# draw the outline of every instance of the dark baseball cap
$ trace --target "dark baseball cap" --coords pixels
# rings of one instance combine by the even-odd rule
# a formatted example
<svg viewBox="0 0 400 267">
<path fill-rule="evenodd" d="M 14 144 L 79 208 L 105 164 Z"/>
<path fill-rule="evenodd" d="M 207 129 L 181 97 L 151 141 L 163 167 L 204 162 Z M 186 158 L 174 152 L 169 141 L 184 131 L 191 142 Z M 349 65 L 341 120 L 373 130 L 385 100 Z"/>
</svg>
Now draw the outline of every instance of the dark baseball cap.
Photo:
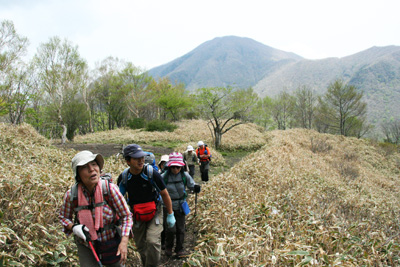
<svg viewBox="0 0 400 267">
<path fill-rule="evenodd" d="M 144 157 L 148 154 L 145 152 L 144 152 L 140 146 L 136 144 L 130 144 L 124 148 L 124 156 L 125 158 L 128 156 L 132 158 L 139 158 Z"/>
</svg>

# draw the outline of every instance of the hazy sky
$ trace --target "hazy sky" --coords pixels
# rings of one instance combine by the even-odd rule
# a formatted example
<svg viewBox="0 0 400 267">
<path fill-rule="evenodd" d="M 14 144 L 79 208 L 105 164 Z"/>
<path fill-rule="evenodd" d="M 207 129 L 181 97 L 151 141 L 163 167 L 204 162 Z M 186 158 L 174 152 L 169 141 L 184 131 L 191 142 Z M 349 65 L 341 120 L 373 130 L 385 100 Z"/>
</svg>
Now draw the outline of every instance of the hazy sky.
<svg viewBox="0 0 400 267">
<path fill-rule="evenodd" d="M 375 46 L 400 45 L 400 0 L 394 0 L 262 0 L 205 0 L 199 1 L 183 0 L 18 0 L 0 0 L 0 20 L 12 20 L 18 34 L 28 37 L 30 42 L 29 57 L 33 56 L 40 44 L 48 42 L 51 37 L 58 36 L 69 41 L 78 46 L 81 56 L 87 60 L 91 66 L 109 56 L 117 57 L 131 62 L 136 66 L 148 69 L 168 62 L 189 52 L 204 42 L 217 37 L 232 35 L 250 38 L 274 48 L 294 53 L 309 59 L 347 56 Z"/>
</svg>

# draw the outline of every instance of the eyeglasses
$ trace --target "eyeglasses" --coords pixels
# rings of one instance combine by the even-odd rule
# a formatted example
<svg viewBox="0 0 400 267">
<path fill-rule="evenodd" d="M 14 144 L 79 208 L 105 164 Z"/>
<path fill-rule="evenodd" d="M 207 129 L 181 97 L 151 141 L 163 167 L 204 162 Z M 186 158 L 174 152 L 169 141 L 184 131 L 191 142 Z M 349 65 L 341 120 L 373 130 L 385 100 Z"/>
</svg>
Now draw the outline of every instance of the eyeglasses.
<svg viewBox="0 0 400 267">
<path fill-rule="evenodd" d="M 171 166 L 171 169 L 180 169 L 182 167 L 178 166 Z"/>
</svg>

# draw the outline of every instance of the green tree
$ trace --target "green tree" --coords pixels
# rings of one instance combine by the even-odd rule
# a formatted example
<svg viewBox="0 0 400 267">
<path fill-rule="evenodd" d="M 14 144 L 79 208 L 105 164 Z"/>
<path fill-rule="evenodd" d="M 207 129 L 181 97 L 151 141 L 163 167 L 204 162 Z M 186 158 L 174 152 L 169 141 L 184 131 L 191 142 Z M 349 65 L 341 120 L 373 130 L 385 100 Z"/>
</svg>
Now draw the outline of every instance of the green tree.
<svg viewBox="0 0 400 267">
<path fill-rule="evenodd" d="M 88 122 L 89 118 L 89 113 L 84 102 L 73 98 L 75 96 L 68 97 L 68 95 L 63 103 L 62 111 L 62 115 L 65 123 L 67 127 L 67 131 L 66 136 L 69 140 L 73 140 L 76 133 L 76 130 L 80 128 Z"/>
<path fill-rule="evenodd" d="M 273 99 L 268 96 L 266 96 L 262 99 L 258 100 L 256 105 L 252 112 L 253 114 L 253 121 L 257 124 L 261 126 L 266 129 L 273 129 L 272 109 L 273 105 Z"/>
<path fill-rule="evenodd" d="M 308 129 L 311 129 L 314 118 L 317 102 L 317 98 L 314 92 L 309 87 L 303 86 L 296 90 L 294 95 L 295 99 L 294 106 L 294 114 L 295 120 L 300 127 Z"/>
<path fill-rule="evenodd" d="M 161 108 L 171 115 L 173 120 L 175 121 L 179 120 L 180 116 L 183 112 L 183 110 L 190 107 L 190 100 L 183 84 L 179 84 L 175 86 L 172 85 L 167 78 L 159 80 L 157 93 L 156 102 Z"/>
<path fill-rule="evenodd" d="M 11 116 L 10 119 L 13 123 L 20 123 L 22 120 L 22 116 L 28 101 L 27 97 L 28 93 L 22 91 L 24 84 L 24 68 L 22 58 L 25 55 L 27 47 L 29 43 L 27 38 L 19 35 L 15 30 L 13 22 L 7 20 L 1 21 L 0 30 L 0 115 L 4 115 L 8 113 Z"/>
<path fill-rule="evenodd" d="M 95 100 L 96 103 L 89 104 L 92 114 L 96 114 L 96 123 L 100 128 L 104 130 L 108 128 L 110 130 L 114 128 L 115 124 L 115 119 L 118 120 L 118 113 L 123 110 L 124 118 L 127 114 L 126 97 L 126 93 L 122 93 L 121 99 L 117 99 L 119 95 L 115 95 L 116 87 L 122 86 L 114 84 L 118 82 L 118 75 L 125 67 L 127 63 L 117 58 L 107 57 L 97 66 L 94 72 L 94 81 L 91 86 L 92 89 L 90 93 L 91 99 Z M 104 126 L 107 125 L 107 128 Z"/>
<path fill-rule="evenodd" d="M 327 92 L 323 97 L 319 97 L 319 120 L 324 123 L 331 132 L 340 134 L 348 137 L 355 128 L 360 127 L 360 122 L 363 121 L 366 115 L 366 103 L 362 101 L 363 93 L 358 91 L 356 86 L 344 84 L 342 80 L 337 80 L 329 85 Z"/>
<path fill-rule="evenodd" d="M 55 114 L 56 120 L 63 130 L 62 135 L 62 143 L 66 142 L 67 127 L 63 117 L 63 113 L 62 109 L 67 95 L 75 95 L 82 91 L 82 87 L 85 86 L 87 71 L 87 65 L 85 60 L 80 57 L 77 46 L 74 46 L 66 40 L 62 41 L 57 37 L 52 37 L 48 43 L 41 44 L 34 58 L 39 77 L 40 85 L 44 93 L 44 98 L 47 102 L 50 108 L 49 110 Z"/>
<path fill-rule="evenodd" d="M 400 144 L 400 119 L 397 119 L 386 123 L 382 123 L 381 126 L 383 133 L 385 137 L 385 141 L 395 144 Z"/>
<path fill-rule="evenodd" d="M 277 129 L 284 130 L 291 127 L 292 120 L 295 100 L 294 96 L 293 96 L 288 93 L 284 91 L 283 91 L 273 100 L 272 107 L 272 116 L 274 120 L 277 125 Z"/>
<path fill-rule="evenodd" d="M 238 125 L 245 123 L 250 119 L 251 114 L 251 110 L 256 104 L 259 96 L 254 92 L 252 88 L 234 90 L 230 87 L 225 88 L 223 87 L 214 87 L 212 88 L 201 88 L 197 90 L 197 99 L 196 101 L 199 112 L 207 120 L 209 125 L 211 125 L 215 148 L 218 150 L 221 144 L 222 135 Z"/>
<path fill-rule="evenodd" d="M 126 100 L 127 106 L 131 114 L 136 118 L 147 117 L 147 119 L 151 119 L 152 115 L 153 102 L 154 102 L 151 86 L 153 79 L 146 71 L 138 67 L 135 67 L 132 63 L 128 63 L 126 67 L 120 72 L 119 77 L 122 83 L 123 90 L 127 92 L 127 98 Z"/>
<path fill-rule="evenodd" d="M 26 108 L 31 105 L 33 100 L 38 97 L 37 84 L 36 76 L 32 67 L 27 67 L 25 68 L 16 69 L 14 73 L 8 76 L 8 83 L 7 87 L 8 94 L 4 94 L 4 98 L 5 98 L 8 104 L 8 113 L 10 122 L 14 124 L 19 124 L 23 122 Z"/>
</svg>

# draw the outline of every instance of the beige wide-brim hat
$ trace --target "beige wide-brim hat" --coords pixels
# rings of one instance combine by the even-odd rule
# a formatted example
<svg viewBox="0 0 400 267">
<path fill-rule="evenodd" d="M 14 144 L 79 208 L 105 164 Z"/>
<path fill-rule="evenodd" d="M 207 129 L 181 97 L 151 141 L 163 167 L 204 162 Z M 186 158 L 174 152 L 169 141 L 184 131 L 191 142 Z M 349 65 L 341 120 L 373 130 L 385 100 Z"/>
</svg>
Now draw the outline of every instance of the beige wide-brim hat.
<svg viewBox="0 0 400 267">
<path fill-rule="evenodd" d="M 102 155 L 100 154 L 94 154 L 90 151 L 85 150 L 78 153 L 73 157 L 72 162 L 72 167 L 74 174 L 75 180 L 77 177 L 77 168 L 78 166 L 82 166 L 94 160 L 96 161 L 100 168 L 100 172 L 103 168 L 104 164 L 104 159 Z"/>
<path fill-rule="evenodd" d="M 167 155 L 162 155 L 160 160 L 158 164 L 159 166 L 160 164 L 160 163 L 164 162 L 168 162 L 169 160 L 169 156 Z"/>
</svg>

